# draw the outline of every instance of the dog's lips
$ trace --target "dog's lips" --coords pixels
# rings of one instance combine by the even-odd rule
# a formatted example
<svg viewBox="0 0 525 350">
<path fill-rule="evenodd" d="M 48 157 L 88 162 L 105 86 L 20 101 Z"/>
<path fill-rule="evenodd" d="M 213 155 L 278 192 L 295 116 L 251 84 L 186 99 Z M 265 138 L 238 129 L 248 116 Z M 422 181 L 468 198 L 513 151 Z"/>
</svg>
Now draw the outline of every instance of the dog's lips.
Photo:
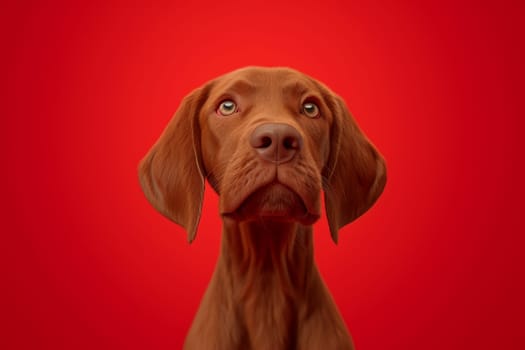
<svg viewBox="0 0 525 350">
<path fill-rule="evenodd" d="M 304 199 L 300 197 L 297 193 L 285 185 L 277 181 L 259 187 L 251 193 L 233 210 L 221 213 L 221 215 L 231 218 L 238 221 L 255 220 L 290 221 L 297 221 L 305 225 L 310 225 L 319 219 L 320 215 L 316 212 L 309 210 Z"/>
</svg>

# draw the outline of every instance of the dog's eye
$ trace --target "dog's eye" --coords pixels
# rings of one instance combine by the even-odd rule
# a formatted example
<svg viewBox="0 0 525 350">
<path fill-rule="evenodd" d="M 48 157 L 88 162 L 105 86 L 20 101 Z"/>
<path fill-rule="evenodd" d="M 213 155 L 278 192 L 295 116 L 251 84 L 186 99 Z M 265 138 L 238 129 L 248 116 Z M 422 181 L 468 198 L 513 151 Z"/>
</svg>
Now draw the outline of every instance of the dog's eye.
<svg viewBox="0 0 525 350">
<path fill-rule="evenodd" d="M 231 115 L 237 111 L 237 105 L 231 100 L 223 100 L 219 105 L 217 109 L 218 114 L 223 116 L 227 116 Z"/>
<path fill-rule="evenodd" d="M 303 114 L 310 118 L 315 118 L 319 117 L 319 110 L 318 106 L 314 103 L 310 102 L 307 102 L 303 104 L 302 109 Z"/>
</svg>

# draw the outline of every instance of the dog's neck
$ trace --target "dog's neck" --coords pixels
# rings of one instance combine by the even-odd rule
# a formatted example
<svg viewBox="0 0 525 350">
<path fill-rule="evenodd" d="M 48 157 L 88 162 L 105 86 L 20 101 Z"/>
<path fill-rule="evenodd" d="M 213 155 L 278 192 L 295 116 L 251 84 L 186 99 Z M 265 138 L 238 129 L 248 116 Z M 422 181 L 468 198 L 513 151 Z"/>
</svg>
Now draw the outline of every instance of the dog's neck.
<svg viewBox="0 0 525 350">
<path fill-rule="evenodd" d="M 233 291 L 232 302 L 238 305 L 239 316 L 244 320 L 252 344 L 258 343 L 258 336 L 271 334 L 275 338 L 274 344 L 278 344 L 291 346 L 299 312 L 297 306 L 305 297 L 315 270 L 313 251 L 312 227 L 295 223 L 275 222 L 245 222 L 239 223 L 232 220 L 225 220 L 222 241 L 222 252 L 219 260 L 221 279 L 223 283 L 230 283 Z M 277 330 L 283 334 L 276 334 Z"/>
<path fill-rule="evenodd" d="M 247 298 L 254 293 L 254 289 L 260 281 L 265 285 L 272 284 L 277 284 L 279 290 L 290 297 L 300 297 L 306 286 L 307 280 L 313 266 L 313 249 L 312 226 L 303 226 L 296 223 L 261 221 L 242 222 L 238 223 L 232 220 L 227 220 L 224 225 L 228 225 L 223 232 L 221 262 L 227 265 L 227 270 L 231 273 L 236 275 L 235 281 L 240 282 L 238 286 L 233 287 L 240 292 L 239 297 Z M 273 289 L 277 285 L 272 285 Z"/>
</svg>

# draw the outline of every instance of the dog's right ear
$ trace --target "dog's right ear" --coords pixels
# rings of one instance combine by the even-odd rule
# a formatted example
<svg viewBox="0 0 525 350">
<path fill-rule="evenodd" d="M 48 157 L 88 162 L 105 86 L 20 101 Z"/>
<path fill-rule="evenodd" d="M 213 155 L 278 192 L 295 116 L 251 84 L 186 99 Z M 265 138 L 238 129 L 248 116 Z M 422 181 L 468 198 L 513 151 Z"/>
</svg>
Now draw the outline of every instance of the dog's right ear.
<svg viewBox="0 0 525 350">
<path fill-rule="evenodd" d="M 207 97 L 209 85 L 194 91 L 184 98 L 180 106 L 158 140 L 139 164 L 139 178 L 142 189 L 146 197 L 153 207 L 167 218 L 183 227 L 187 231 L 189 243 L 194 240 L 200 218 L 204 192 L 205 175 L 201 157 L 199 117 L 199 112 Z"/>
<path fill-rule="evenodd" d="M 342 99 L 338 96 L 332 93 L 329 99 L 334 119 L 331 134 L 331 146 L 330 157 L 323 172 L 323 176 L 327 181 L 325 192 L 325 206 L 330 230 L 333 241 L 337 243 L 339 229 L 351 222 L 371 208 L 383 191 L 386 181 L 386 167 L 385 160 L 360 129 Z"/>
</svg>

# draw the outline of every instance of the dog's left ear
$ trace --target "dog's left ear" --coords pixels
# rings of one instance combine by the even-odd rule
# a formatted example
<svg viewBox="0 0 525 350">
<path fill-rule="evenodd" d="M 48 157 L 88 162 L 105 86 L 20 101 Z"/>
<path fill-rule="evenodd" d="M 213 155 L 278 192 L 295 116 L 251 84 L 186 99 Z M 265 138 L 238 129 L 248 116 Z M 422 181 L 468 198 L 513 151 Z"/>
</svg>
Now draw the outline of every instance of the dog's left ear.
<svg viewBox="0 0 525 350">
<path fill-rule="evenodd" d="M 185 97 L 177 111 L 158 140 L 139 164 L 139 178 L 141 186 L 146 197 L 153 207 L 167 218 L 183 227 L 187 232 L 189 242 L 194 241 L 200 217 L 204 193 L 205 174 L 202 162 L 200 139 L 200 130 L 198 118 L 201 108 L 207 97 L 208 86 L 197 89 Z"/>
<path fill-rule="evenodd" d="M 386 168 L 384 159 L 360 129 L 348 110 L 343 100 L 338 96 L 332 93 L 329 99 L 328 103 L 333 115 L 333 122 L 331 132 L 330 156 L 322 174 L 325 180 L 325 207 L 330 230 L 333 241 L 337 244 L 338 238 L 338 230 L 356 219 L 371 208 L 382 192 L 386 182 Z"/>
</svg>

